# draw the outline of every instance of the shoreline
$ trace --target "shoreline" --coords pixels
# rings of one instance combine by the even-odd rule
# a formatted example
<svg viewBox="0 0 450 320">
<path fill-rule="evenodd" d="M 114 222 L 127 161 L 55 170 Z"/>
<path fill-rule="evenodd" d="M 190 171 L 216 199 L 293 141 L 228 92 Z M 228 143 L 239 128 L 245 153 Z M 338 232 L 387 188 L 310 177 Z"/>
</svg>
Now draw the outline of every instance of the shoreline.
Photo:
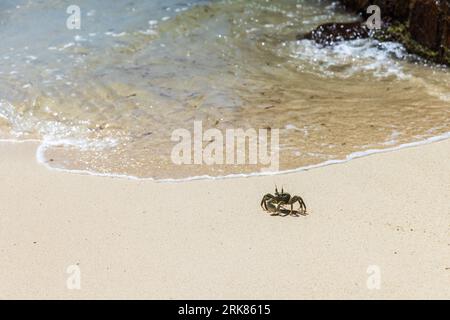
<svg viewBox="0 0 450 320">
<path fill-rule="evenodd" d="M 449 171 L 450 140 L 357 159 L 338 165 L 284 175 L 216 180 L 199 180 L 173 184 L 144 180 L 114 179 L 65 173 L 47 169 L 35 162 L 36 143 L 1 144 L 0 175 L 2 179 L 0 198 L 3 205 L 0 211 L 0 250 L 4 258 L 0 263 L 0 298 L 85 299 L 125 298 L 149 299 L 319 299 L 398 299 L 446 299 L 450 298 L 448 249 L 450 244 L 450 215 L 448 210 L 450 177 L 442 173 Z M 259 203 L 263 194 L 274 191 L 274 184 L 283 185 L 286 191 L 303 197 L 308 207 L 309 216 L 297 218 L 278 218 L 262 212 Z M 81 290 L 66 289 L 67 269 L 72 264 L 81 268 Z M 367 284 L 372 266 L 379 266 L 381 273 L 381 290 L 369 290 Z"/>
<path fill-rule="evenodd" d="M 44 141 L 37 139 L 22 140 L 6 139 L 0 139 L 0 144 L 5 143 L 15 144 L 16 143 L 37 143 L 35 158 L 37 163 L 47 168 L 47 169 L 65 173 L 69 173 L 81 175 L 104 177 L 142 181 L 152 181 L 160 183 L 180 183 L 192 181 L 207 180 L 216 180 L 276 176 L 280 176 L 288 174 L 298 173 L 321 168 L 338 164 L 344 164 L 353 160 L 367 157 L 378 154 L 388 153 L 421 146 L 443 141 L 450 139 L 450 131 L 445 133 L 422 140 L 401 144 L 393 147 L 382 149 L 370 149 L 354 152 L 348 155 L 343 159 L 330 160 L 317 164 L 275 172 L 255 172 L 248 174 L 244 173 L 240 174 L 231 174 L 223 176 L 213 176 L 205 175 L 182 178 L 157 179 L 150 177 L 140 177 L 123 174 L 118 174 L 100 173 L 87 170 L 66 169 L 53 167 L 46 162 L 43 155 L 45 151 L 46 146 Z"/>
</svg>

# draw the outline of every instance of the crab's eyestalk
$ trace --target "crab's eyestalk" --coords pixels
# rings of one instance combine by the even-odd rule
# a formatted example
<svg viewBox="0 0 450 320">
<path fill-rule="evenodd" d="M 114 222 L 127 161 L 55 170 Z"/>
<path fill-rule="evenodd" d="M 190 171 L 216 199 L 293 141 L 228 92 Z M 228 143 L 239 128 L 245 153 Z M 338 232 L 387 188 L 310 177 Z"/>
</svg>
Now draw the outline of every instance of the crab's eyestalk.
<svg viewBox="0 0 450 320">
<path fill-rule="evenodd" d="M 276 185 L 275 187 L 275 194 L 278 195 L 279 193 Z"/>
</svg>

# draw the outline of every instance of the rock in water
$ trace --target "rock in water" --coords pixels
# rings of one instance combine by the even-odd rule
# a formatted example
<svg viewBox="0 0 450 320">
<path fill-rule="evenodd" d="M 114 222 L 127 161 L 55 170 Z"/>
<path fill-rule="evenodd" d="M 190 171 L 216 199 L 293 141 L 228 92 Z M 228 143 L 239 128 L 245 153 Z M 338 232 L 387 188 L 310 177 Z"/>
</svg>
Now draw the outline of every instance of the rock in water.
<svg viewBox="0 0 450 320">
<path fill-rule="evenodd" d="M 381 17 L 384 23 L 388 22 L 385 26 L 385 31 L 381 40 L 397 41 L 402 43 L 409 52 L 416 54 L 435 62 L 450 65 L 450 0 L 340 0 L 347 8 L 359 14 L 366 20 L 369 15 L 367 9 L 369 5 L 376 5 L 380 7 L 381 11 Z"/>
<path fill-rule="evenodd" d="M 359 22 L 352 22 L 350 23 L 328 23 L 321 25 L 309 33 L 297 35 L 297 40 L 302 40 L 304 39 L 313 40 L 318 43 L 324 45 L 331 45 L 339 41 L 347 40 L 351 40 L 369 37 L 370 33 L 365 23 Z"/>
</svg>

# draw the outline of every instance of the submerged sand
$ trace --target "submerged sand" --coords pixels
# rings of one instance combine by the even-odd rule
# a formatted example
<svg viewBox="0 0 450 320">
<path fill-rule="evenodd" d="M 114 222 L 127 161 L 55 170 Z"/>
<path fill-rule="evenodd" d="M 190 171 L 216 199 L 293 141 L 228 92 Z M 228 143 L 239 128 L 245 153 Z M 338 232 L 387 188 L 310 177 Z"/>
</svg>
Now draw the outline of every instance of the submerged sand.
<svg viewBox="0 0 450 320">
<path fill-rule="evenodd" d="M 49 170 L 35 162 L 36 144 L 0 144 L 0 253 L 0 298 L 119 298 L 208 299 L 231 298 L 236 299 L 371 298 L 431 298 L 446 299 L 450 298 L 450 154 L 450 140 L 355 160 L 346 163 L 293 174 L 237 179 L 194 181 L 174 184 L 80 175 Z M 297 218 L 279 218 L 263 213 L 259 206 L 262 195 L 273 190 L 275 184 L 303 197 L 308 205 L 309 216 Z M 67 269 L 69 265 L 78 265 L 81 271 L 81 290 L 67 290 Z M 380 290 L 368 290 L 367 283 L 372 265 L 380 271 Z"/>
<path fill-rule="evenodd" d="M 268 167 L 260 158 L 254 166 L 249 158 L 246 166 L 222 165 L 203 165 L 179 166 L 174 164 L 172 152 L 177 145 L 176 131 L 187 130 L 193 137 L 195 122 L 201 122 L 204 132 L 213 130 L 224 136 L 226 130 L 267 130 L 280 132 L 279 147 L 279 169 L 284 171 L 344 159 L 349 155 L 372 149 L 385 149 L 442 135 L 450 131 L 449 102 L 450 72 L 447 68 L 420 62 L 397 43 L 363 39 L 340 42 L 326 48 L 310 40 L 295 41 L 298 33 L 308 33 L 322 23 L 354 21 L 360 17 L 347 11 L 335 1 L 261 1 L 257 0 L 211 1 L 164 0 L 142 1 L 100 1 L 78 0 L 78 4 L 87 15 L 80 30 L 66 30 L 66 1 L 53 0 L 51 5 L 44 1 L 35 1 L 26 6 L 13 6 L 15 0 L 3 4 L 0 57 L 0 138 L 35 139 L 45 140 L 42 156 L 52 167 L 159 179 L 182 178 L 205 175 L 218 176 L 258 172 Z M 223 147 L 222 139 L 215 136 L 204 136 L 203 150 L 212 146 Z M 24 36 L 18 37 L 16 30 L 21 30 Z"/>
</svg>

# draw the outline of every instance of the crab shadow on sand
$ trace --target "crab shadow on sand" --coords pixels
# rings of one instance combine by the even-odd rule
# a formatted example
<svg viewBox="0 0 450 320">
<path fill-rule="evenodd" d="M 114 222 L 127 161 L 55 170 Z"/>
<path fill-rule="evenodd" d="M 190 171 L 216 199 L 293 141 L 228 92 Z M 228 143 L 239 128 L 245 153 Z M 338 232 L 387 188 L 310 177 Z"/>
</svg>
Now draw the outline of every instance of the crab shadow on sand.
<svg viewBox="0 0 450 320">
<path fill-rule="evenodd" d="M 280 209 L 278 213 L 271 213 L 270 216 L 272 216 L 276 217 L 276 216 L 284 218 L 287 217 L 304 217 L 308 216 L 308 214 L 307 212 L 295 210 L 291 213 L 291 210 L 287 209 Z"/>
</svg>

